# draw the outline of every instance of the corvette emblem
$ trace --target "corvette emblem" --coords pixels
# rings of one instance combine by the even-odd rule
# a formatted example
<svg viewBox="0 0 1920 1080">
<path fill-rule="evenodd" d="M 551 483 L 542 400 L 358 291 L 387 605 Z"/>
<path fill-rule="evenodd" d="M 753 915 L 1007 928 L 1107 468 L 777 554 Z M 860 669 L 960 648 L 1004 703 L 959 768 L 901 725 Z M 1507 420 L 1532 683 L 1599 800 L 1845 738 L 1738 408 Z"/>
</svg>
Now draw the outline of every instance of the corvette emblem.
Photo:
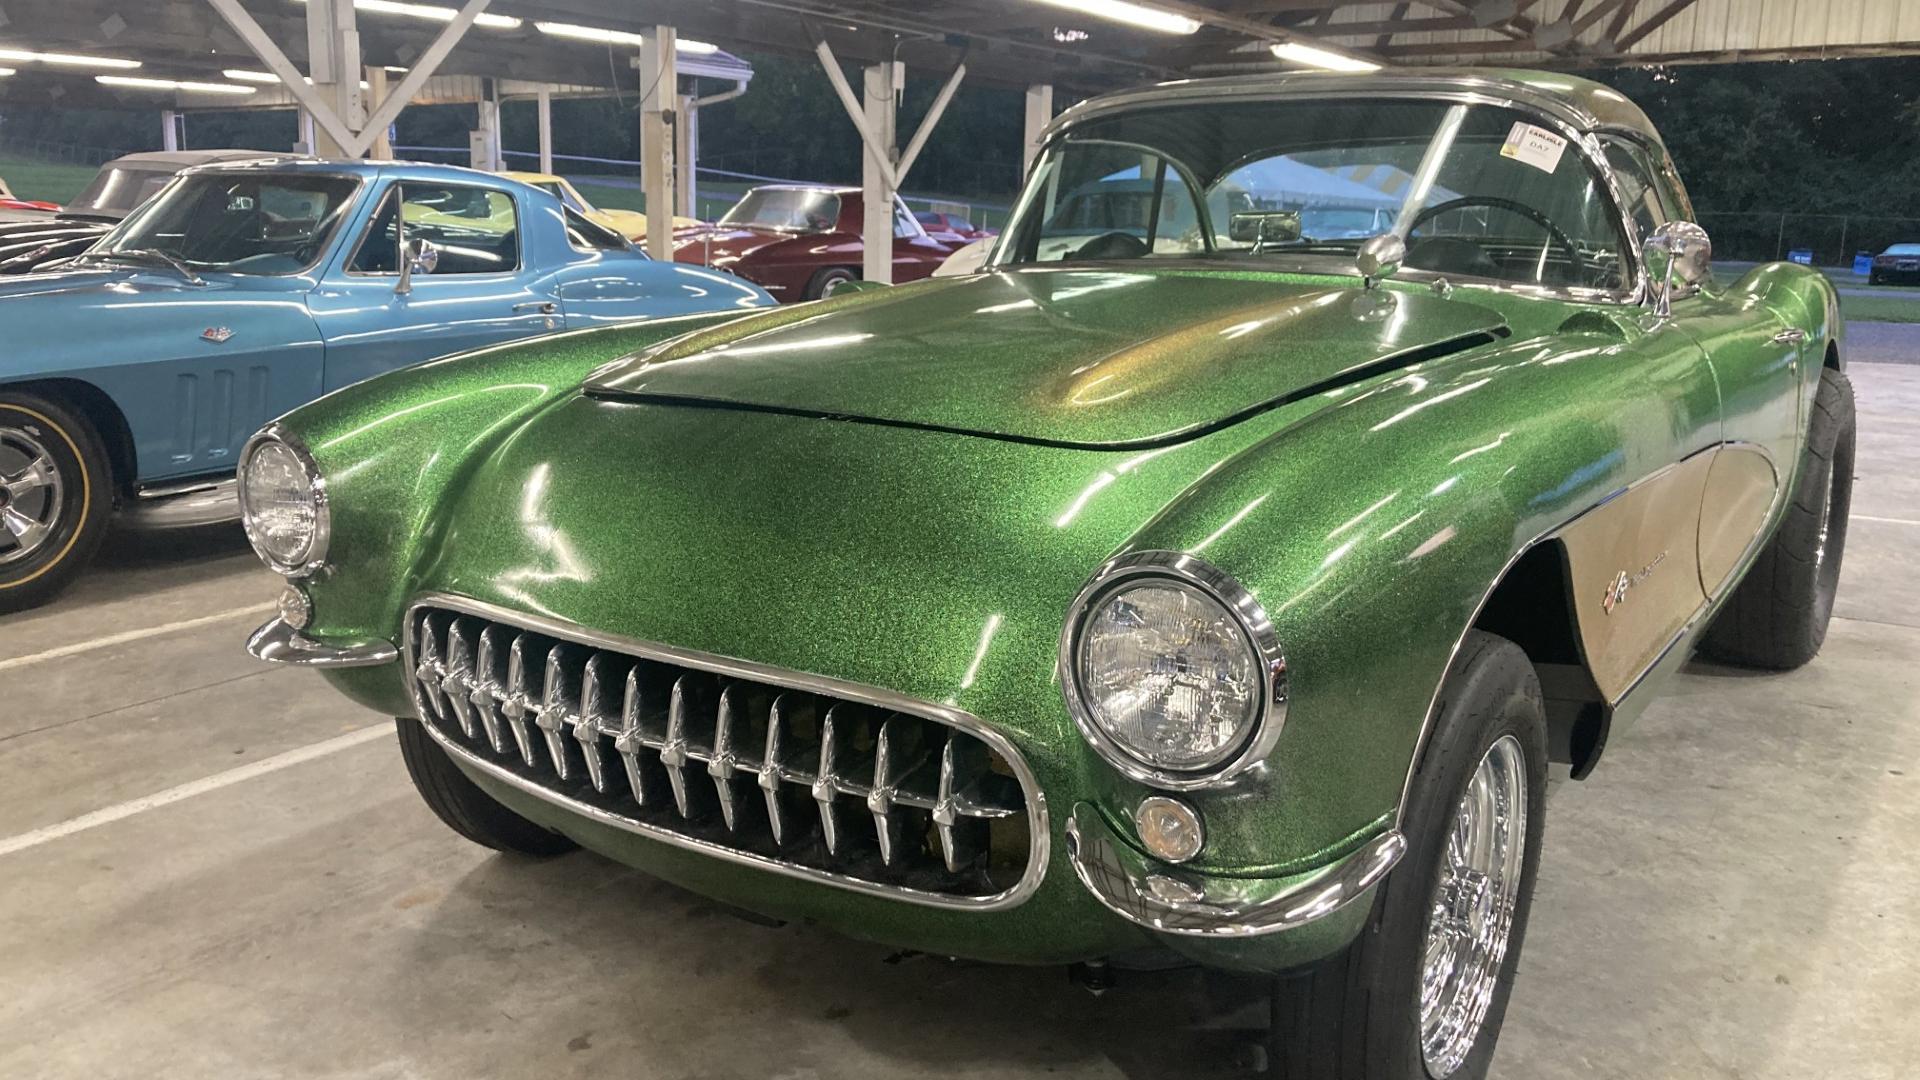
<svg viewBox="0 0 1920 1080">
<path fill-rule="evenodd" d="M 220 327 L 207 327 L 200 335 L 202 339 L 215 344 L 223 344 L 231 338 L 234 333 L 230 328 L 222 326 Z"/>
<path fill-rule="evenodd" d="M 1651 562 L 1634 574 L 1630 575 L 1625 571 L 1619 571 L 1607 585 L 1602 601 L 1603 612 L 1610 615 L 1614 609 L 1625 601 L 1631 589 L 1648 579 L 1667 556 L 1667 551 L 1661 551 Z"/>
</svg>

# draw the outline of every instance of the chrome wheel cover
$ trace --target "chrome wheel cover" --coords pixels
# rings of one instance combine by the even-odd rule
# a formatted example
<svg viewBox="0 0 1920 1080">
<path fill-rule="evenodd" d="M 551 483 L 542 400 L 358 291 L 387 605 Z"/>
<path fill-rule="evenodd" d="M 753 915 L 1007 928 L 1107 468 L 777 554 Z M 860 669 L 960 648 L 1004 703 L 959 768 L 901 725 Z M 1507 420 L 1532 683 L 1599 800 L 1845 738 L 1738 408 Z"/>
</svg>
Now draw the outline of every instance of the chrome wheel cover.
<svg viewBox="0 0 1920 1080">
<path fill-rule="evenodd" d="M 35 436 L 20 428 L 0 427 L 0 566 L 29 558 L 46 544 L 58 526 L 62 510 L 64 489 L 63 480 L 44 444 Z"/>
<path fill-rule="evenodd" d="M 1479 763 L 1457 807 L 1446 840 L 1427 927 L 1420 990 L 1421 1045 L 1428 1074 L 1443 1079 L 1461 1067 L 1478 1039 L 1491 1003 L 1509 944 L 1525 855 L 1528 803 L 1525 753 L 1516 737 L 1507 734 L 1492 744 Z"/>
</svg>

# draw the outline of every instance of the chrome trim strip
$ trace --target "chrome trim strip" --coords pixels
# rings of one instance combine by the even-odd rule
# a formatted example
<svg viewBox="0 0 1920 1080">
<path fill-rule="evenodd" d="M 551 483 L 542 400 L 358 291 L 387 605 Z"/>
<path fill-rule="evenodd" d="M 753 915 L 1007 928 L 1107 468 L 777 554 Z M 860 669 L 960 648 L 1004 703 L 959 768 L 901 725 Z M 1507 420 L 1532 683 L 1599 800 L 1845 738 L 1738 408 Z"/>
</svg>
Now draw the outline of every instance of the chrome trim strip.
<svg viewBox="0 0 1920 1080">
<path fill-rule="evenodd" d="M 522 778 L 449 742 L 430 724 L 424 724 L 429 733 L 461 761 L 534 796 L 596 822 L 700 854 L 862 894 L 928 906 L 980 912 L 1006 910 L 1022 904 L 1039 888 L 1050 859 L 1051 834 L 1045 796 L 1026 760 L 1006 737 L 965 711 L 914 699 L 885 689 L 602 632 L 445 592 L 420 593 L 408 606 L 403 651 L 407 671 L 417 666 L 411 631 L 420 608 L 458 611 L 573 643 L 827 697 L 838 698 L 923 717 L 964 731 L 992 748 L 1014 770 L 1025 798 L 1031 842 L 1023 878 L 1003 892 L 985 897 L 958 897 L 881 884 L 796 864 L 786 863 L 700 840 L 594 807 Z"/>
<path fill-rule="evenodd" d="M 122 509 L 119 516 L 122 523 L 136 529 L 161 530 L 236 522 L 240 516 L 237 478 L 166 489 L 150 489 L 139 492 L 136 500 Z"/>
<path fill-rule="evenodd" d="M 1077 877 L 1102 905 L 1129 922 L 1170 935 L 1215 938 L 1245 938 L 1287 931 L 1324 918 L 1364 895 L 1396 866 L 1409 845 L 1401 831 L 1390 829 L 1305 880 L 1280 885 L 1271 880 L 1209 877 L 1158 863 L 1128 847 L 1097 813 L 1081 803 L 1066 824 L 1067 850 Z"/>
<path fill-rule="evenodd" d="M 391 643 L 376 639 L 334 643 L 313 638 L 295 629 L 276 616 L 256 630 L 247 641 L 246 650 L 256 658 L 269 662 L 322 669 L 338 669 L 379 666 L 394 662 L 401 654 Z"/>
<path fill-rule="evenodd" d="M 1055 663 L 1067 708 L 1082 736 L 1103 759 L 1128 778 L 1166 790 L 1187 791 L 1228 787 L 1249 773 L 1262 769 L 1277 740 L 1287 715 L 1287 663 L 1269 616 L 1250 591 L 1229 575 L 1199 557 L 1182 552 L 1155 550 L 1133 552 L 1113 558 L 1097 570 L 1066 611 Z M 1200 770 L 1172 771 L 1145 763 L 1117 743 L 1092 719 L 1082 700 L 1074 662 L 1080 630 L 1096 602 L 1128 581 L 1148 577 L 1169 579 L 1189 585 L 1225 605 L 1260 655 L 1264 688 L 1260 714 L 1240 747 L 1223 757 L 1223 762 Z"/>
<path fill-rule="evenodd" d="M 256 554 L 268 568 L 289 578 L 309 577 L 325 567 L 331 535 L 329 499 L 326 481 L 313 456 L 300 438 L 276 420 L 263 428 L 244 444 L 238 463 L 237 479 L 237 501 L 242 525 Z M 267 441 L 279 442 L 293 452 L 307 474 L 313 494 L 315 517 L 314 535 L 300 564 L 285 564 L 267 556 L 257 538 L 248 516 L 244 480 L 252 453 L 256 446 Z"/>
</svg>

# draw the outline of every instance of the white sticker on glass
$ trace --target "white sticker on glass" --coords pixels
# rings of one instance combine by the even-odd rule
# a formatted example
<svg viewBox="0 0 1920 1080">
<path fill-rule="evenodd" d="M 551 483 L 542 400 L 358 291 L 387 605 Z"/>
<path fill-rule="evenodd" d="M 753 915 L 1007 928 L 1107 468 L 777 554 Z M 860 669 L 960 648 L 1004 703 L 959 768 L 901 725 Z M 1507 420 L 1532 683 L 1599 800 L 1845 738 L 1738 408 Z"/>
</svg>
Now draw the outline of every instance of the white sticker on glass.
<svg viewBox="0 0 1920 1080">
<path fill-rule="evenodd" d="M 1515 121 L 1500 151 L 1501 156 L 1522 162 L 1548 173 L 1555 172 L 1567 145 L 1566 139 L 1550 131 L 1523 121 Z"/>
</svg>

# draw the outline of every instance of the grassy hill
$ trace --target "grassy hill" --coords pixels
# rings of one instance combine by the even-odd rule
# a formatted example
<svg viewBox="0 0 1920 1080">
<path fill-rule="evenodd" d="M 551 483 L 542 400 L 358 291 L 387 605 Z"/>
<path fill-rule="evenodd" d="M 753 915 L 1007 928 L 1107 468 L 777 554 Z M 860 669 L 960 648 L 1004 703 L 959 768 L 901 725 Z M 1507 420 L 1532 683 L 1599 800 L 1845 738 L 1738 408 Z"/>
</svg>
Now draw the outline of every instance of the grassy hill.
<svg viewBox="0 0 1920 1080">
<path fill-rule="evenodd" d="M 65 203 L 81 192 L 98 170 L 93 166 L 42 163 L 0 155 L 0 178 L 4 178 L 16 196 L 25 199 Z"/>
</svg>

